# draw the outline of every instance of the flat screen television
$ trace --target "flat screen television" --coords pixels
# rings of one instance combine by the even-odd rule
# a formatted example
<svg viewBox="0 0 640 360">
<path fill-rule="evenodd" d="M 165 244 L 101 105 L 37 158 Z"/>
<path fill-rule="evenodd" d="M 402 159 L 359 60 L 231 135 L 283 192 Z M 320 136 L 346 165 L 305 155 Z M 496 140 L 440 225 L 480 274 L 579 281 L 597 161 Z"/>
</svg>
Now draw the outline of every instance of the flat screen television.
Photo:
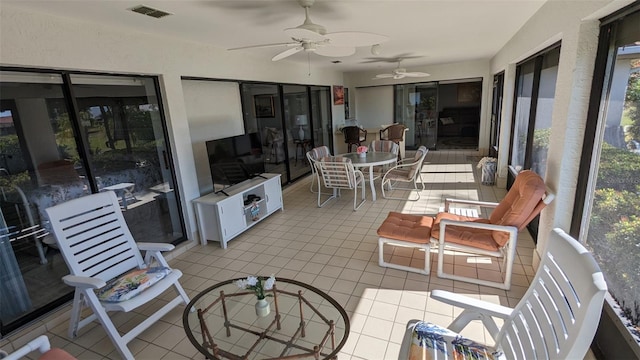
<svg viewBox="0 0 640 360">
<path fill-rule="evenodd" d="M 206 145 L 210 169 L 215 192 L 224 192 L 225 188 L 260 175 L 265 172 L 265 165 L 260 136 L 256 132 L 242 135 L 207 141 Z"/>
</svg>

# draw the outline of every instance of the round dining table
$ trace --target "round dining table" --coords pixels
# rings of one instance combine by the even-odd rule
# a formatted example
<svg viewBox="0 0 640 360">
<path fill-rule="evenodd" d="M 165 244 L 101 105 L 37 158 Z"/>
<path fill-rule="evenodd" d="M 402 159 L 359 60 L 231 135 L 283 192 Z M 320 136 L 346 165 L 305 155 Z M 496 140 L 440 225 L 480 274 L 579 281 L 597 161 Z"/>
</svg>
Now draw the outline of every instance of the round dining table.
<svg viewBox="0 0 640 360">
<path fill-rule="evenodd" d="M 364 158 L 357 153 L 347 153 L 338 155 L 336 156 L 345 157 L 351 159 L 353 166 L 358 169 L 368 167 L 369 180 L 372 196 L 372 201 L 376 201 L 376 192 L 374 184 L 375 177 L 374 176 L 373 167 L 396 163 L 397 159 L 397 154 L 386 152 L 367 152 Z"/>
</svg>

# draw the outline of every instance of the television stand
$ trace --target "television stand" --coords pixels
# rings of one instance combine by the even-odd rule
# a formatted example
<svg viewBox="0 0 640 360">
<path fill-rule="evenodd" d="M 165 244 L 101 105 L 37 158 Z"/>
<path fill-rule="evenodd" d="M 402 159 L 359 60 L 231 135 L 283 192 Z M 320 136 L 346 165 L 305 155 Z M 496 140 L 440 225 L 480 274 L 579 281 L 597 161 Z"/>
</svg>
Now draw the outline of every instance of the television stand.
<svg viewBox="0 0 640 360">
<path fill-rule="evenodd" d="M 229 241 L 275 212 L 283 209 L 282 190 L 280 180 L 281 174 L 276 174 L 265 173 L 227 188 L 224 193 L 219 193 L 223 191 L 213 192 L 193 200 L 197 220 L 200 239 L 202 245 L 206 245 L 208 241 L 219 241 L 222 248 L 226 248 Z M 261 199 L 254 202 L 258 208 L 254 208 L 254 203 L 244 204 L 244 200 L 250 195 L 255 195 Z"/>
</svg>

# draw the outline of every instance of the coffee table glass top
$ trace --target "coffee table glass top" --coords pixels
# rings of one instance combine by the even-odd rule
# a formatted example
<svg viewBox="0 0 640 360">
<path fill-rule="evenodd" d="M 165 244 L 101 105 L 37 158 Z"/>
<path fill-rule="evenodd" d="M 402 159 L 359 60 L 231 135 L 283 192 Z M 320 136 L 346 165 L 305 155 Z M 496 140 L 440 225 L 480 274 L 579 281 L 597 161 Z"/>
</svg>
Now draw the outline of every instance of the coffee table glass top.
<svg viewBox="0 0 640 360">
<path fill-rule="evenodd" d="M 238 279 L 228 280 L 215 285 L 196 295 L 186 307 L 183 316 L 183 325 L 189 339 L 200 352 L 211 359 L 334 359 L 344 345 L 349 333 L 349 319 L 343 307 L 327 294 L 309 285 L 291 279 L 277 278 L 273 291 L 268 291 L 267 301 L 270 307 L 270 313 L 263 317 L 257 316 L 255 307 L 257 299 L 253 291 L 238 288 L 233 282 Z M 193 307 L 196 311 L 189 311 Z"/>
</svg>

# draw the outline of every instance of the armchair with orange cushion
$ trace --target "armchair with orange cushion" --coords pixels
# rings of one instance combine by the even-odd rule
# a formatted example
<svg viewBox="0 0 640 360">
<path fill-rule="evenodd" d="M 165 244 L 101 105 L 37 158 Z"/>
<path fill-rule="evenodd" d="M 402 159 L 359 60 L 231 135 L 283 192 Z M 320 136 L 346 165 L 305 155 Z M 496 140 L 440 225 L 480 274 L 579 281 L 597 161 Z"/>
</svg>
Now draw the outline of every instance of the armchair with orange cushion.
<svg viewBox="0 0 640 360">
<path fill-rule="evenodd" d="M 500 203 L 458 199 L 445 199 L 445 209 L 434 217 L 391 212 L 378 230 L 379 240 L 379 266 L 388 267 L 428 274 L 430 269 L 429 258 L 430 245 L 438 245 L 438 254 L 437 277 L 468 282 L 507 290 L 510 289 L 513 263 L 515 257 L 518 232 L 522 230 L 554 199 L 554 195 L 546 187 L 542 178 L 533 171 L 526 170 L 519 173 L 512 187 Z M 503 281 L 492 281 L 476 277 L 470 277 L 457 274 L 445 273 L 445 251 L 459 251 L 461 256 L 472 256 L 476 255 L 503 258 Z M 384 244 L 395 246 L 403 246 L 425 250 L 425 268 L 421 269 L 395 264 L 385 261 Z M 488 219 L 466 215 L 460 215 L 465 211 L 451 207 L 451 204 L 463 204 L 467 206 L 489 207 L 494 209 Z M 426 234 L 430 234 L 430 241 L 423 235 L 419 238 L 412 238 L 407 234 Z"/>
<path fill-rule="evenodd" d="M 438 262 L 437 271 L 438 277 L 469 282 L 509 290 L 511 283 L 511 274 L 515 255 L 518 232 L 524 229 L 555 197 L 546 187 L 542 178 L 534 172 L 529 170 L 523 170 L 517 176 L 514 183 L 502 201 L 498 203 L 456 199 L 446 199 L 444 211 L 437 214 L 431 232 L 432 241 L 437 242 L 438 246 Z M 504 282 L 498 282 L 447 273 L 444 270 L 444 260 L 445 250 L 452 250 L 470 254 L 488 255 L 494 257 L 503 258 L 504 270 Z M 494 208 L 488 219 L 470 217 L 463 215 L 457 215 L 451 205 L 453 203 Z"/>
</svg>

